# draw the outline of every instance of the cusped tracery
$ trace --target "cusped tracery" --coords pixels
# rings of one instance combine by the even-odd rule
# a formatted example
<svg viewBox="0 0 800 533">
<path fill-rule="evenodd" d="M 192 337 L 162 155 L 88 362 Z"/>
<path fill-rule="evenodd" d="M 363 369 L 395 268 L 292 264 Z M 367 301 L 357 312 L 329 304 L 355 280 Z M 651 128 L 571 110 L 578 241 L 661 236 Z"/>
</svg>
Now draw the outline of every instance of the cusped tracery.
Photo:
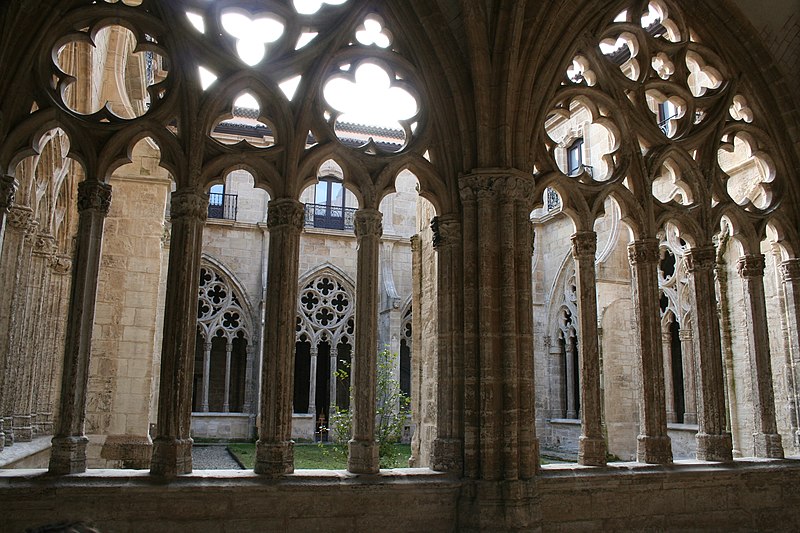
<svg viewBox="0 0 800 533">
<path fill-rule="evenodd" d="M 330 342 L 333 346 L 341 343 L 352 344 L 353 340 L 354 318 L 354 299 L 351 287 L 337 275 L 330 271 L 325 270 L 315 276 L 302 287 L 298 299 L 298 312 L 296 330 L 296 337 L 298 341 L 306 341 L 316 344 L 320 342 Z"/>
<path fill-rule="evenodd" d="M 201 268 L 198 307 L 198 328 L 206 340 L 215 337 L 225 337 L 232 340 L 238 337 L 248 338 L 249 334 L 249 327 L 246 313 L 242 305 L 242 301 L 240 296 L 230 280 L 215 268 L 207 264 Z"/>
</svg>

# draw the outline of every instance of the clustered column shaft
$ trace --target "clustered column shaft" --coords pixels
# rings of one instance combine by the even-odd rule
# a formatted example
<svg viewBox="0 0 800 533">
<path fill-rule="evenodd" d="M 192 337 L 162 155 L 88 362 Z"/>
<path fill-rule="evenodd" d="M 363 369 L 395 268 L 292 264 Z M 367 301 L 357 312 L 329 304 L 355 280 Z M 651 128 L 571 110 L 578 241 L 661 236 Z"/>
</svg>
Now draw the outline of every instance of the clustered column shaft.
<svg viewBox="0 0 800 533">
<path fill-rule="evenodd" d="M 640 429 L 637 446 L 637 458 L 639 462 L 661 464 L 672 462 L 671 442 L 667 432 L 664 381 L 659 310 L 659 299 L 657 281 L 658 241 L 654 239 L 647 239 L 632 242 L 628 247 L 628 255 L 632 270 L 632 286 L 634 307 L 637 320 L 637 344 L 639 372 L 641 383 L 641 392 L 639 401 Z"/>
<path fill-rule="evenodd" d="M 694 312 L 694 352 L 698 355 L 697 374 L 700 386 L 699 405 L 697 416 L 698 427 L 696 457 L 701 460 L 716 461 L 732 461 L 732 437 L 726 426 L 725 383 L 722 361 L 721 341 L 716 306 L 714 271 L 716 260 L 716 250 L 712 245 L 692 248 L 686 255 L 687 267 L 690 278 L 691 295 Z"/>
<path fill-rule="evenodd" d="M 355 334 L 355 353 L 352 360 L 353 416 L 353 433 L 349 445 L 348 470 L 354 473 L 378 473 L 379 467 L 378 446 L 375 439 L 375 423 L 377 352 L 378 286 L 379 250 L 382 231 L 382 215 L 377 209 L 359 209 L 354 216 L 355 231 L 358 243 L 356 297 Z"/>
<path fill-rule="evenodd" d="M 304 215 L 303 204 L 291 198 L 279 198 L 269 202 L 267 223 L 270 233 L 269 246 L 264 337 L 264 351 L 262 361 L 262 377 L 259 439 L 257 443 L 255 473 L 275 477 L 294 472 L 293 445 L 291 438 L 295 340 L 295 327 L 297 304 L 300 233 L 303 227 Z"/>
<path fill-rule="evenodd" d="M 606 465 L 606 444 L 602 434 L 600 360 L 597 321 L 597 303 L 595 261 L 597 236 L 594 231 L 577 232 L 572 237 L 572 253 L 575 260 L 578 306 L 578 319 L 580 326 L 579 348 L 581 411 L 581 435 L 579 441 L 579 449 L 578 460 L 581 465 Z"/>
<path fill-rule="evenodd" d="M 783 458 L 784 454 L 780 436 L 777 432 L 768 331 L 766 305 L 763 281 L 765 262 L 763 254 L 748 254 L 741 257 L 738 262 L 738 269 L 743 282 L 744 309 L 746 316 L 747 337 L 753 383 L 753 395 L 755 424 L 754 443 L 754 452 L 757 457 Z"/>
<path fill-rule="evenodd" d="M 88 440 L 84 433 L 84 427 L 92 333 L 94 321 L 98 274 L 100 265 L 104 221 L 109 211 L 111 198 L 111 187 L 107 184 L 85 180 L 78 185 L 78 228 L 69 307 L 66 329 L 65 350 L 58 419 L 56 425 L 49 466 L 50 472 L 56 474 L 80 473 L 86 470 L 86 448 Z"/>
<path fill-rule="evenodd" d="M 790 392 L 791 399 L 795 406 L 794 412 L 796 417 L 800 417 L 800 411 L 797 406 L 800 401 L 800 259 L 794 258 L 782 262 L 780 266 L 785 301 L 790 358 L 791 367 Z M 800 449 L 800 421 L 795 420 L 793 425 L 797 428 L 793 437 L 795 449 Z"/>
<path fill-rule="evenodd" d="M 192 472 L 191 442 L 191 423 L 193 375 L 197 325 L 197 306 L 203 231 L 208 209 L 208 195 L 194 190 L 179 190 L 172 193 L 171 202 L 171 237 L 166 290 L 158 404 L 157 435 L 154 440 L 151 473 L 155 475 L 170 476 Z"/>
</svg>

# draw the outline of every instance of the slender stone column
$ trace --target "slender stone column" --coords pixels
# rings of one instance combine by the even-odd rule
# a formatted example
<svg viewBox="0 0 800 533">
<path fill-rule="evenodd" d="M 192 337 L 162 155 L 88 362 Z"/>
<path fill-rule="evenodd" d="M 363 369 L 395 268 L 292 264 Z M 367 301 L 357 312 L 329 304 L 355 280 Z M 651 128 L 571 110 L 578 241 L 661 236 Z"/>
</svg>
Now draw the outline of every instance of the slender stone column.
<svg viewBox="0 0 800 533">
<path fill-rule="evenodd" d="M 316 380 L 317 368 L 318 346 L 317 344 L 312 344 L 310 351 L 310 367 L 309 386 L 308 413 L 314 415 L 314 423 L 316 428 Z"/>
<path fill-rule="evenodd" d="M 212 342 L 205 342 L 203 345 L 204 349 L 203 364 L 203 379 L 202 384 L 201 411 L 204 412 L 209 412 L 209 397 L 210 375 L 210 359 L 212 347 Z"/>
<path fill-rule="evenodd" d="M 223 412 L 230 412 L 230 390 L 231 374 L 230 370 L 231 366 L 232 348 L 233 350 L 232 341 L 227 338 L 226 347 L 225 386 L 224 393 Z"/>
<path fill-rule="evenodd" d="M 754 442 L 754 452 L 757 457 L 784 458 L 784 453 L 780 435 L 777 431 L 774 402 L 773 383 L 765 298 L 763 280 L 765 262 L 763 254 L 743 255 L 738 262 L 738 269 L 743 282 L 744 309 L 746 316 L 747 338 L 752 374 L 755 425 Z"/>
<path fill-rule="evenodd" d="M 678 420 L 675 408 L 675 398 L 674 383 L 672 377 L 672 333 L 670 328 L 671 320 L 669 321 L 662 321 L 662 348 L 664 364 L 665 389 L 666 414 L 668 423 L 674 423 Z"/>
<path fill-rule="evenodd" d="M 336 393 L 337 395 L 337 379 L 336 375 L 339 356 L 338 349 L 339 351 L 338 344 L 331 347 L 329 380 L 330 400 L 330 404 L 328 420 L 328 427 L 331 426 L 330 420 L 335 408 L 337 405 Z"/>
<path fill-rule="evenodd" d="M 380 240 L 382 233 L 382 214 L 376 209 L 359 209 L 355 215 L 355 231 L 358 243 L 355 330 L 355 354 L 352 361 L 353 375 L 353 435 L 349 443 L 348 471 L 355 473 L 377 473 L 379 469 L 378 445 L 375 439 L 375 421 L 377 354 L 378 285 L 378 269 Z"/>
<path fill-rule="evenodd" d="M 699 358 L 697 372 L 700 387 L 699 410 L 696 414 L 698 425 L 696 456 L 699 460 L 716 461 L 732 461 L 732 435 L 727 429 L 725 399 L 725 380 L 723 367 L 720 331 L 715 291 L 714 270 L 716 262 L 716 250 L 712 245 L 693 248 L 687 252 L 685 258 L 690 280 L 691 302 L 694 313 L 694 333 L 691 337 L 694 341 L 693 352 L 698 354 Z M 692 389 L 685 388 L 685 397 L 696 392 Z M 684 379 L 688 373 L 685 366 Z"/>
<path fill-rule="evenodd" d="M 682 362 L 684 386 L 684 416 L 683 420 L 685 424 L 697 424 L 697 397 L 698 399 L 696 368 L 697 364 L 696 361 L 692 329 L 682 328 L 679 332 L 679 339 L 681 344 Z"/>
<path fill-rule="evenodd" d="M 60 354 L 65 343 L 65 318 L 68 313 L 72 264 L 72 258 L 59 254 L 54 257 L 51 264 L 52 274 L 52 280 L 51 289 L 54 295 L 51 316 L 56 317 L 48 330 L 49 334 L 47 348 L 49 355 L 47 376 L 45 380 L 48 386 L 40 404 L 40 412 L 44 415 L 43 430 L 45 434 L 53 434 L 57 408 L 56 403 L 60 388 L 62 369 L 60 363 Z"/>
<path fill-rule="evenodd" d="M 98 182 L 82 181 L 78 187 L 78 209 L 79 215 L 76 248 L 74 257 L 69 310 L 67 319 L 65 349 L 60 399 L 60 405 L 49 465 L 49 471 L 54 474 L 67 474 L 84 472 L 86 468 L 86 448 L 88 440 L 84 433 L 84 429 L 90 356 L 98 277 L 100 263 L 104 221 L 110 207 L 111 195 L 111 186 Z"/>
<path fill-rule="evenodd" d="M 173 476 L 192 472 L 191 435 L 192 390 L 197 326 L 196 320 L 203 230 L 208 208 L 208 197 L 204 193 L 186 189 L 173 192 L 171 198 L 171 236 L 165 300 L 163 339 L 162 343 L 157 425 L 157 435 L 153 442 L 153 453 L 150 473 L 159 476 Z"/>
<path fill-rule="evenodd" d="M 565 337 L 565 349 L 564 353 L 565 357 L 566 379 L 565 387 L 566 399 L 566 407 L 565 418 L 570 419 L 577 419 L 577 413 L 575 399 L 575 377 L 576 369 L 573 355 L 577 336 L 573 330 L 568 333 Z"/>
<path fill-rule="evenodd" d="M 294 472 L 293 443 L 291 439 L 296 317 L 297 303 L 300 235 L 304 220 L 304 208 L 302 203 L 290 198 L 280 198 L 270 201 L 268 210 L 269 246 L 267 277 L 267 291 L 262 362 L 262 377 L 260 411 L 259 438 L 257 444 L 255 473 L 276 477 Z"/>
<path fill-rule="evenodd" d="M 438 304 L 437 308 L 438 332 L 437 439 L 433 442 L 432 457 L 432 469 L 439 471 L 461 472 L 463 466 L 462 451 L 462 442 L 458 436 L 460 419 L 456 406 L 461 404 L 459 399 L 463 393 L 463 378 L 457 367 L 455 348 L 457 340 L 456 326 L 457 314 L 456 304 L 461 258 L 461 229 L 459 221 L 452 215 L 443 215 L 435 218 L 432 227 L 434 232 L 433 245 L 438 256 L 437 267 L 437 284 Z"/>
<path fill-rule="evenodd" d="M 580 396 L 581 434 L 579 442 L 578 462 L 584 465 L 601 466 L 606 464 L 606 444 L 603 436 L 601 412 L 602 399 L 600 390 L 601 384 L 598 327 L 595 260 L 597 236 L 594 231 L 576 232 L 571 238 L 573 259 L 575 259 L 578 318 L 581 334 L 579 338 L 580 382 Z"/>
<path fill-rule="evenodd" d="M 662 348 L 660 340 L 659 297 L 657 282 L 658 241 L 654 239 L 647 239 L 633 242 L 628 247 L 628 255 L 632 273 L 632 296 L 638 327 L 636 332 L 639 372 L 641 383 L 641 392 L 639 402 L 640 428 L 637 447 L 637 460 L 644 463 L 663 464 L 672 462 L 671 441 L 667 433 Z"/>
<path fill-rule="evenodd" d="M 788 381 L 790 385 L 790 400 L 794 407 L 795 417 L 799 416 L 797 405 L 800 400 L 800 259 L 794 258 L 781 262 L 780 267 L 784 296 L 788 344 L 791 377 Z M 793 436 L 795 450 L 800 449 L 800 423 L 795 419 L 792 424 L 796 429 Z"/>
</svg>

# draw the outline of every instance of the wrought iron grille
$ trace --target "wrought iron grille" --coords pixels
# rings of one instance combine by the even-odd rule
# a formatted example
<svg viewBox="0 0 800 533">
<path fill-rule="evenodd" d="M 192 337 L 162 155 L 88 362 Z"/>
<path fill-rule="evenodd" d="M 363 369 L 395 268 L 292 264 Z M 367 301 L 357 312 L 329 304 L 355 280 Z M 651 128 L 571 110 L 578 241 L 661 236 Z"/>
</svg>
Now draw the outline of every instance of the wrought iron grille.
<svg viewBox="0 0 800 533">
<path fill-rule="evenodd" d="M 326 204 L 305 204 L 305 227 L 310 227 L 326 229 L 332 229 L 348 231 L 353 231 L 354 227 L 354 217 L 356 209 L 330 205 Z"/>
<path fill-rule="evenodd" d="M 231 220 L 236 220 L 238 208 L 238 195 L 233 194 L 209 193 L 208 218 Z"/>
</svg>

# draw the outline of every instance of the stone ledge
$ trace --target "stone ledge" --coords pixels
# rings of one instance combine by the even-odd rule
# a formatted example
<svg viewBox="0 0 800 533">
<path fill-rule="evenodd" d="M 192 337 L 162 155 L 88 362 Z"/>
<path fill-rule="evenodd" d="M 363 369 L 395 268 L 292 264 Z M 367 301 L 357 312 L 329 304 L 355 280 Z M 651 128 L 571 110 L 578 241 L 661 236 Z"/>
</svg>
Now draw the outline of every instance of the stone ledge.
<svg viewBox="0 0 800 533">
<path fill-rule="evenodd" d="M 52 436 L 44 436 L 36 438 L 29 442 L 17 442 L 10 446 L 5 447 L 0 454 L 0 469 L 14 469 L 13 465 L 19 461 L 46 450 L 50 448 Z"/>
</svg>

